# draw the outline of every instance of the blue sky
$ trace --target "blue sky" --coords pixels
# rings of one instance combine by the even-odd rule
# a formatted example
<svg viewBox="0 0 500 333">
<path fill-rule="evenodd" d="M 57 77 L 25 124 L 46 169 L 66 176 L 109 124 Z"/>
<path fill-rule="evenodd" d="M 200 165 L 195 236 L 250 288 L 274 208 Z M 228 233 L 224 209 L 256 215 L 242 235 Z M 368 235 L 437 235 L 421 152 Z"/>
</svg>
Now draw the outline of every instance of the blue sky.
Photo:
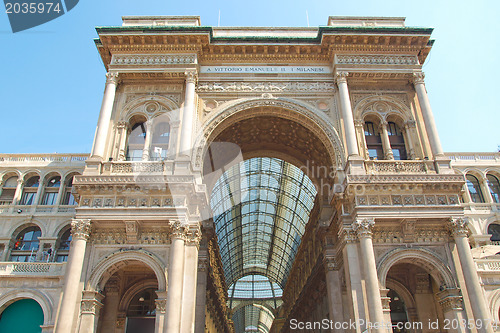
<svg viewBox="0 0 500 333">
<path fill-rule="evenodd" d="M 219 9 L 221 13 L 221 26 L 307 26 L 306 11 L 308 12 L 310 26 L 326 25 L 329 15 L 380 16 L 405 16 L 407 26 L 435 27 L 432 37 L 437 40 L 424 66 L 427 87 L 444 151 L 495 151 L 500 143 L 499 125 L 500 117 L 498 102 L 500 70 L 499 62 L 500 46 L 498 20 L 500 13 L 500 1 L 442 1 L 438 0 L 404 1 L 400 0 L 366 1 L 281 1 L 276 0 L 230 1 L 80 0 L 79 4 L 70 12 L 52 21 L 24 32 L 12 34 L 4 8 L 0 15 L 0 40 L 2 47 L 0 54 L 0 108 L 3 122 L 0 134 L 0 153 L 90 153 L 105 81 L 105 70 L 92 40 L 97 36 L 94 26 L 121 25 L 121 15 L 199 15 L 203 26 L 217 26 Z"/>
</svg>

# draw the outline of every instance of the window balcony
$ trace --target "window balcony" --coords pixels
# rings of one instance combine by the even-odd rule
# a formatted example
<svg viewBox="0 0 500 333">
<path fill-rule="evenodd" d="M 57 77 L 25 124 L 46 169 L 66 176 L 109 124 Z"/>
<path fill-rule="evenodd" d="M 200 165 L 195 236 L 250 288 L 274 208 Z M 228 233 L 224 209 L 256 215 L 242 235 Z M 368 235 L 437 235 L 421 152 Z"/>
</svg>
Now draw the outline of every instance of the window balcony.
<svg viewBox="0 0 500 333">
<path fill-rule="evenodd" d="M 367 174 L 434 174 L 436 173 L 433 161 L 421 160 L 365 160 L 365 167 Z"/>
<path fill-rule="evenodd" d="M 33 276 L 41 276 L 48 277 L 53 276 L 55 277 L 64 276 L 65 271 L 66 263 L 55 263 L 51 262 L 47 263 L 43 262 L 0 262 L 0 277 L 13 276 L 17 277 L 20 276 L 24 276 L 28 277 Z"/>
<path fill-rule="evenodd" d="M 497 258 L 481 259 L 475 259 L 476 266 L 479 273 L 493 273 L 497 274 L 500 273 L 500 256 L 497 256 Z"/>
<path fill-rule="evenodd" d="M 114 175 L 137 174 L 142 174 L 146 175 L 150 174 L 155 175 L 161 174 L 162 175 L 171 175 L 173 168 L 173 161 L 169 160 L 162 160 L 158 161 L 118 161 L 104 162 L 102 166 L 102 175 Z"/>
<path fill-rule="evenodd" d="M 39 215 L 62 214 L 66 214 L 73 215 L 75 212 L 76 205 L 0 205 L 0 215 Z"/>
</svg>

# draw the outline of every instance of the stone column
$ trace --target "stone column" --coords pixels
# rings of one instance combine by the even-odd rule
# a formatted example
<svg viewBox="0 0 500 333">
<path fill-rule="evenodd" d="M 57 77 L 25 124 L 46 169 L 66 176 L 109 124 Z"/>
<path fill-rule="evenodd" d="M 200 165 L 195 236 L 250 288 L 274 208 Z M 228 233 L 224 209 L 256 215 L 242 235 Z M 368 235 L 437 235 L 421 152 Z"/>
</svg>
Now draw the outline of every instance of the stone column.
<svg viewBox="0 0 500 333">
<path fill-rule="evenodd" d="M 366 320 L 366 310 L 364 305 L 364 301 L 362 281 L 360 266 L 360 259 L 358 251 L 356 234 L 350 229 L 344 229 L 342 235 L 338 238 L 344 238 L 345 244 L 343 251 L 344 263 L 344 268 L 347 287 L 347 291 L 349 298 L 349 304 L 351 307 L 351 317 L 353 321 L 359 322 L 359 320 Z M 360 333 L 364 331 L 366 327 L 356 326 L 356 333 Z"/>
<path fill-rule="evenodd" d="M 23 187 L 25 183 L 25 181 L 21 178 L 20 177 L 17 181 L 17 185 L 13 201 L 14 206 L 15 205 L 19 204 L 20 201 L 22 196 Z"/>
<path fill-rule="evenodd" d="M 442 148 L 438 134 L 437 129 L 432 111 L 426 90 L 425 86 L 424 81 L 425 76 L 423 72 L 417 72 L 412 74 L 414 75 L 413 81 L 423 118 L 425 126 L 430 143 L 431 149 L 434 156 L 444 156 Z"/>
<path fill-rule="evenodd" d="M 483 327 L 476 330 L 480 333 L 492 333 L 493 331 L 491 325 L 487 325 L 484 323 L 491 323 L 491 319 L 482 289 L 480 285 L 475 264 L 470 250 L 470 246 L 467 237 L 469 230 L 467 225 L 469 221 L 465 218 L 458 218 L 454 219 L 451 219 L 449 224 L 452 235 L 455 241 L 458 254 L 463 273 L 469 299 L 475 320 L 483 320 Z"/>
<path fill-rule="evenodd" d="M 391 146 L 387 129 L 387 122 L 383 121 L 384 122 L 381 122 L 379 127 L 381 135 L 381 139 L 384 152 L 384 158 L 388 160 L 394 160 L 394 158 Z"/>
<path fill-rule="evenodd" d="M 413 143 L 411 134 L 410 129 L 415 127 L 415 121 L 406 121 L 404 125 L 404 135 L 407 152 L 408 158 L 412 160 L 414 160 L 416 157 L 415 151 Z"/>
<path fill-rule="evenodd" d="M 482 192 L 483 192 L 483 196 L 485 203 L 493 203 L 493 199 L 487 182 L 487 178 L 485 176 L 481 175 L 478 179 L 479 184 Z"/>
<path fill-rule="evenodd" d="M 359 154 L 356 138 L 353 116 L 349 94 L 347 82 L 347 76 L 350 74 L 347 72 L 336 72 L 336 79 L 339 91 L 340 102 L 341 106 L 341 113 L 344 125 L 344 126 L 348 156 L 358 156 Z"/>
<path fill-rule="evenodd" d="M 364 268 L 365 284 L 370 323 L 389 324 L 384 322 L 384 318 L 378 277 L 375 258 L 372 241 L 372 229 L 374 225 L 374 221 L 371 219 L 361 219 L 356 221 L 352 225 L 352 229 L 357 233 L 360 243 L 360 252 Z M 374 328 L 376 332 L 388 332 L 385 327 Z"/>
<path fill-rule="evenodd" d="M 205 316 L 206 300 L 207 278 L 207 273 L 209 265 L 208 253 L 206 249 L 199 250 L 198 269 L 196 299 L 195 322 L 195 333 L 205 333 Z"/>
<path fill-rule="evenodd" d="M 336 261 L 334 256 L 331 254 L 326 254 L 325 257 L 326 279 L 326 283 L 328 302 L 329 307 L 330 319 L 336 322 L 344 322 L 343 306 L 342 297 L 342 289 L 340 277 L 339 267 Z M 331 331 L 336 332 L 341 332 L 344 330 L 335 328 Z"/>
<path fill-rule="evenodd" d="M 444 317 L 450 321 L 450 323 L 456 322 L 461 323 L 464 318 L 466 322 L 466 319 L 463 315 L 462 298 L 460 295 L 460 290 L 455 288 L 451 288 L 449 289 L 445 289 L 437 293 L 438 300 L 441 307 L 443 311 Z M 449 332 L 457 332 L 464 333 L 469 332 L 464 325 L 458 325 L 458 327 L 455 325 L 450 325 Z"/>
<path fill-rule="evenodd" d="M 118 151 L 116 158 L 117 160 L 122 161 L 126 160 L 126 152 L 127 146 L 126 148 L 128 133 L 128 124 L 125 122 L 120 122 L 117 127 L 120 134 L 120 137 Z"/>
<path fill-rule="evenodd" d="M 80 329 L 77 333 L 92 333 L 97 331 L 97 325 L 100 311 L 103 306 L 102 300 L 104 299 L 104 295 L 100 294 L 99 292 L 93 291 L 83 291 L 83 297 L 81 303 L 81 314 Z"/>
<path fill-rule="evenodd" d="M 171 244 L 169 254 L 168 285 L 167 300 L 165 333 L 181 333 L 181 305 L 183 288 L 185 241 L 187 230 L 185 226 L 178 221 L 176 221 L 172 226 L 172 231 Z"/>
<path fill-rule="evenodd" d="M 168 292 L 162 291 L 157 291 L 158 298 L 155 300 L 156 308 L 155 329 L 155 333 L 161 333 L 165 330 L 166 316 L 167 293 Z"/>
<path fill-rule="evenodd" d="M 153 122 L 150 118 L 146 123 L 146 129 L 145 142 L 143 150 L 142 159 L 144 161 L 146 161 L 150 159 L 150 152 L 152 140 L 152 132 Z"/>
<path fill-rule="evenodd" d="M 182 315 L 181 332 L 186 333 L 190 333 L 194 332 L 195 324 L 196 295 L 198 266 L 198 255 L 199 245 L 201 238 L 201 231 L 199 225 L 190 226 L 187 236 L 185 247 L 184 285 L 183 286 L 182 309 Z"/>
<path fill-rule="evenodd" d="M 388 295 L 389 289 L 383 289 L 380 290 L 382 304 L 384 320 L 385 323 L 391 323 L 390 302 L 390 297 L 388 297 Z"/>
<path fill-rule="evenodd" d="M 81 291 L 80 287 L 83 264 L 84 260 L 87 241 L 89 237 L 91 229 L 91 221 L 87 219 L 75 219 L 71 222 L 72 234 L 72 240 L 66 268 L 65 281 L 63 289 L 63 294 L 55 329 L 55 333 L 63 333 L 74 332 L 74 320 L 78 312 L 77 303 L 79 295 Z"/>
<path fill-rule="evenodd" d="M 91 157 L 98 157 L 102 159 L 104 156 L 105 149 L 107 136 L 109 129 L 115 96 L 118 83 L 118 73 L 108 72 L 106 75 L 107 79 L 102 103 L 100 113 L 96 130 L 94 143 L 92 151 Z"/>
<path fill-rule="evenodd" d="M 39 186 L 38 186 L 36 194 L 33 201 L 33 206 L 40 204 L 42 193 L 42 192 L 47 184 L 46 183 L 45 179 L 44 179 L 41 177 L 40 176 L 39 182 Z"/>
<path fill-rule="evenodd" d="M 354 122 L 357 135 L 359 141 L 357 142 L 362 142 L 362 144 L 365 150 L 365 154 L 364 158 L 368 160 L 370 158 L 369 155 L 368 149 L 365 136 L 364 133 L 364 121 L 362 120 L 355 120 Z"/>
<path fill-rule="evenodd" d="M 193 69 L 185 72 L 186 77 L 185 98 L 182 116 L 179 151 L 179 156 L 190 156 L 192 151 L 193 131 L 193 127 L 195 119 L 196 110 L 195 103 L 195 89 L 197 77 L 197 72 Z"/>
</svg>

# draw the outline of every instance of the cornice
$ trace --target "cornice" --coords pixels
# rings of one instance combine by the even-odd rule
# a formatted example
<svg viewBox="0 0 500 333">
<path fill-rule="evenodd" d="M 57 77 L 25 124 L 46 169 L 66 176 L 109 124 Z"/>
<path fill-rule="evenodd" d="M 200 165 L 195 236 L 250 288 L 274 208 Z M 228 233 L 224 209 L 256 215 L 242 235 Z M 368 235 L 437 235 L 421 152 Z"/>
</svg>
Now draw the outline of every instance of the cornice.
<svg viewBox="0 0 500 333">
<path fill-rule="evenodd" d="M 112 54 L 132 52 L 162 53 L 169 52 L 196 52 L 200 61 L 213 62 L 261 62 L 265 61 L 284 62 L 330 62 L 337 52 L 397 52 L 418 55 L 419 63 L 423 63 L 432 45 L 430 38 L 433 28 L 391 27 L 318 27 L 316 37 L 304 36 L 268 36 L 243 36 L 242 32 L 234 36 L 214 36 L 214 27 L 180 26 L 141 26 L 133 27 L 96 27 L 100 39 L 94 40 L 107 68 Z"/>
</svg>

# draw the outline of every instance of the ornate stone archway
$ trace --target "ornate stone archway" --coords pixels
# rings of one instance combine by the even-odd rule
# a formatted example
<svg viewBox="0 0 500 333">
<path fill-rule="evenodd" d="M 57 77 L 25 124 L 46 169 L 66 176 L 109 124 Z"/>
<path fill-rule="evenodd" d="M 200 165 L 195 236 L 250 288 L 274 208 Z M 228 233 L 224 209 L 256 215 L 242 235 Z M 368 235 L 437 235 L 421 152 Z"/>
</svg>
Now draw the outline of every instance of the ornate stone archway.
<svg viewBox="0 0 500 333">
<path fill-rule="evenodd" d="M 287 120 L 300 124 L 313 133 L 320 141 L 324 143 L 326 150 L 332 164 L 336 167 L 343 166 L 345 162 L 345 156 L 343 144 L 337 131 L 329 119 L 318 110 L 312 108 L 304 103 L 294 100 L 286 98 L 266 98 L 256 98 L 240 100 L 225 104 L 224 106 L 203 124 L 196 142 L 192 158 L 197 169 L 201 169 L 203 162 L 203 157 L 211 141 L 231 125 L 240 121 L 261 116 L 269 116 Z M 253 112 L 244 112 L 249 110 Z"/>
</svg>

